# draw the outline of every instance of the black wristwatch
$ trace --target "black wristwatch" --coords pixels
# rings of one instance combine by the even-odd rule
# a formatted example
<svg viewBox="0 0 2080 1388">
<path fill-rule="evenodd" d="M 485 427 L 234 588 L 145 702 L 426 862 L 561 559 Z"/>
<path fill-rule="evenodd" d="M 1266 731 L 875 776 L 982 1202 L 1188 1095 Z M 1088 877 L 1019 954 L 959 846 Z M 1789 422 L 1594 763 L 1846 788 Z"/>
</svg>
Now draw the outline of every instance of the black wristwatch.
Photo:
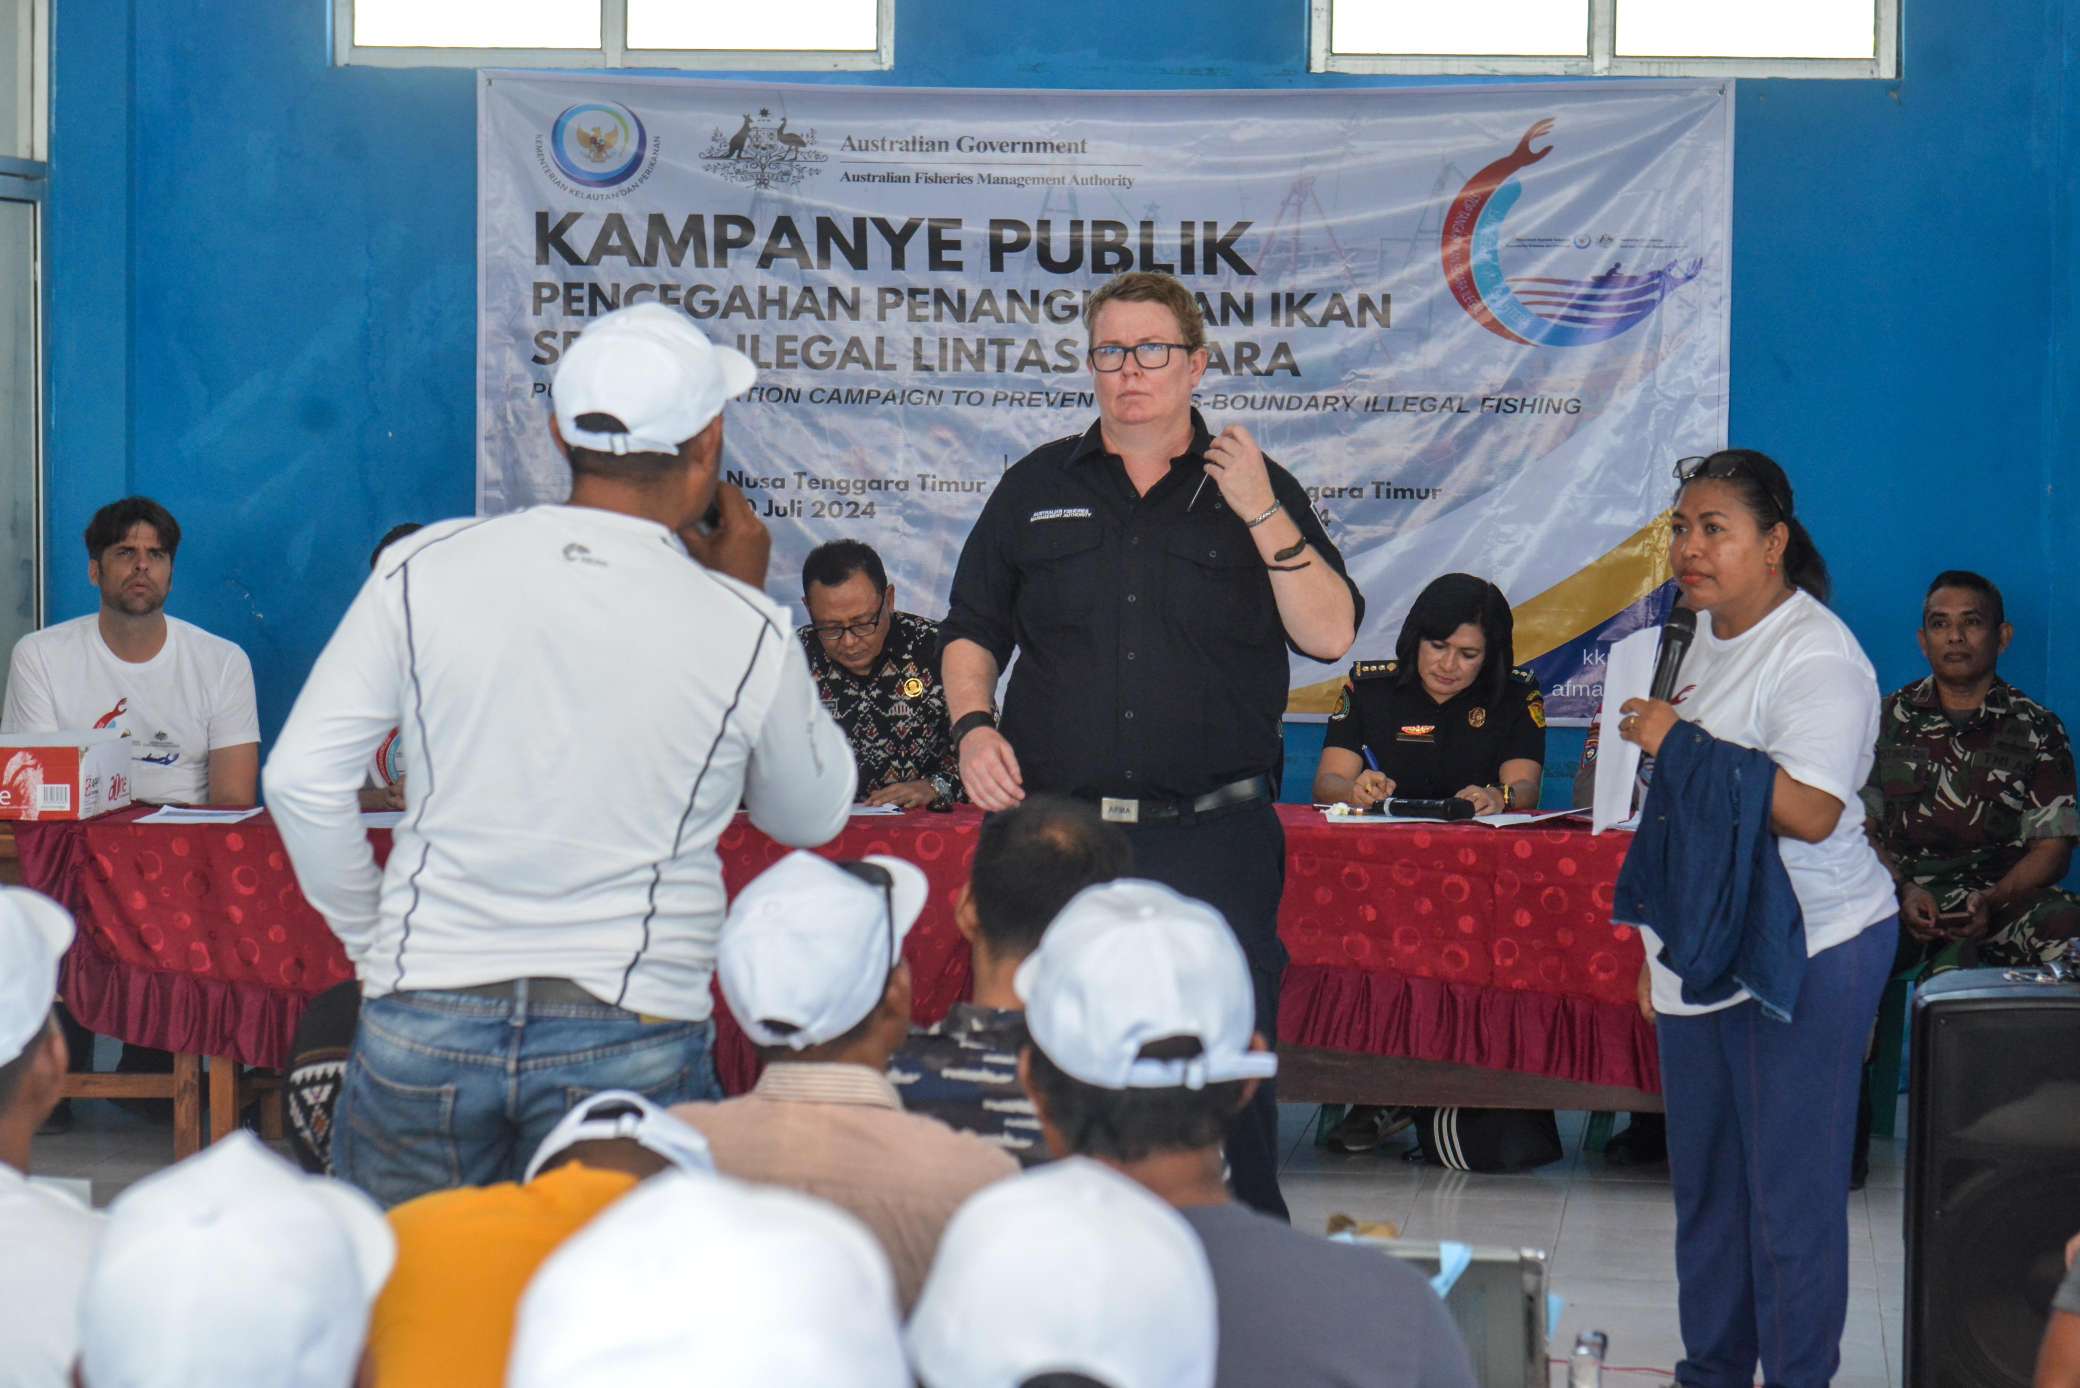
<svg viewBox="0 0 2080 1388">
<path fill-rule="evenodd" d="M 996 728 L 997 724 L 996 716 L 988 710 L 976 710 L 959 718 L 951 725 L 951 739 L 953 745 L 956 749 L 968 733 L 982 727 Z"/>
</svg>

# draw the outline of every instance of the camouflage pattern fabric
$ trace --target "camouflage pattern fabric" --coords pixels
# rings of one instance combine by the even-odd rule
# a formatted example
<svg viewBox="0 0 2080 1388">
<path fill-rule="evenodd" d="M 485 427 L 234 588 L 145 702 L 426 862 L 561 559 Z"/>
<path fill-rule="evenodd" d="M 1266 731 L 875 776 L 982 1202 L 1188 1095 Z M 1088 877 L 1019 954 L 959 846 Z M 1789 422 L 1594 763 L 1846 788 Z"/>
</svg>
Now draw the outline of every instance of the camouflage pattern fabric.
<svg viewBox="0 0 2080 1388">
<path fill-rule="evenodd" d="M 1002 1148 L 1027 1168 L 1049 1160 L 1034 1108 L 1019 1083 L 1016 1063 L 1027 1036 L 1023 1012 L 957 1004 L 941 1022 L 912 1034 L 890 1062 L 887 1076 L 898 1092 L 905 1111 L 932 1117 Z"/>
<path fill-rule="evenodd" d="M 1888 696 L 1882 708 L 1872 771 L 1862 794 L 1873 835 L 1909 881 L 1929 889 L 1942 913 L 1964 912 L 1969 894 L 1990 890 L 2039 839 L 2080 837 L 2080 814 L 2075 807 L 2075 768 L 2066 732 L 2059 717 L 1997 678 L 1979 710 L 1955 724 L 1941 707 L 1933 675 Z M 1958 952 L 1902 934 L 1902 952 L 1939 950 L 1938 964 L 2020 965 L 2063 958 L 2071 948 L 2070 934 L 2080 922 L 2080 897 L 2049 887 L 1996 913 L 1990 935 Z"/>
</svg>

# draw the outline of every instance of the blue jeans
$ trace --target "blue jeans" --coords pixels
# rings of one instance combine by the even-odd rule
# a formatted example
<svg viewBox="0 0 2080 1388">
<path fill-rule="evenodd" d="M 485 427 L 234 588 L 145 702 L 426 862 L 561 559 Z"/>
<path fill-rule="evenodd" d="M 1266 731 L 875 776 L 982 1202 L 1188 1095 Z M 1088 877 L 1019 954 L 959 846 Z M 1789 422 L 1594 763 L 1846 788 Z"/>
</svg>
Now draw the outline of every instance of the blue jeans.
<svg viewBox="0 0 2080 1388">
<path fill-rule="evenodd" d="M 580 1099 L 603 1089 L 632 1089 L 662 1105 L 721 1098 L 713 1066 L 713 1022 L 650 1022 L 608 1004 L 542 1003 L 428 990 L 393 994 L 364 1001 L 335 1119 L 332 1158 L 334 1174 L 362 1189 L 387 1208 L 432 1191 L 520 1179 L 535 1150 L 553 1125 Z"/>
<path fill-rule="evenodd" d="M 1748 1388 L 1759 1360 L 1766 1384 L 1798 1388 L 1829 1383 L 1837 1368 L 1847 1305 L 1847 1194 L 1864 1052 L 1897 942 L 1896 917 L 1810 958 L 1791 1022 L 1770 1021 L 1752 999 L 1714 1013 L 1658 1018 L 1669 1157 L 1678 1219 L 1676 1242 L 1680 1322 L 1685 1350 L 1676 1381 L 1701 1388 Z"/>
</svg>

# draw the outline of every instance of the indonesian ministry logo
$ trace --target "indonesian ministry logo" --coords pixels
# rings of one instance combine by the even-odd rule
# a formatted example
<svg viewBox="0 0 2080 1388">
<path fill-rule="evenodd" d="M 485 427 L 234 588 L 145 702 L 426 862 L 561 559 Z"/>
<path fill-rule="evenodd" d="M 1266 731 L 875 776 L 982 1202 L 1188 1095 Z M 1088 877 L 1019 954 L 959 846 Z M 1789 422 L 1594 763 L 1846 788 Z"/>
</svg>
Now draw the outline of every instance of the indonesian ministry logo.
<svg viewBox="0 0 2080 1388">
<path fill-rule="evenodd" d="M 761 108 L 755 116 L 743 112 L 741 123 L 733 129 L 715 128 L 708 149 L 699 157 L 710 173 L 763 190 L 795 186 L 824 171 L 817 167 L 828 159 L 816 146 L 816 131 L 791 129 L 789 117 L 773 118 L 768 108 Z"/>
<path fill-rule="evenodd" d="M 641 181 L 655 163 L 656 145 L 639 117 L 630 108 L 612 101 L 589 101 L 570 106 L 559 115 L 548 134 L 546 152 L 556 174 L 579 190 L 599 193 Z"/>
<path fill-rule="evenodd" d="M 1530 346 L 1571 347 L 1607 342 L 1650 318 L 1671 295 L 1700 274 L 1702 259 L 1669 260 L 1657 268 L 1637 273 L 1627 272 L 1622 261 L 1615 261 L 1603 272 L 1586 279 L 1504 274 L 1502 224 L 1524 193 L 1517 173 L 1550 155 L 1554 146 L 1532 149 L 1533 142 L 1549 135 L 1555 122 L 1548 117 L 1532 125 L 1513 151 L 1478 171 L 1449 205 L 1440 242 L 1443 266 L 1449 290 L 1466 313 L 1490 331 L 1514 343 Z M 1620 245 L 1620 251 L 1642 250 L 1649 256 L 1667 252 L 1668 243 L 1650 240 Z M 1575 249 L 1610 248 L 1613 237 L 1574 237 Z"/>
</svg>

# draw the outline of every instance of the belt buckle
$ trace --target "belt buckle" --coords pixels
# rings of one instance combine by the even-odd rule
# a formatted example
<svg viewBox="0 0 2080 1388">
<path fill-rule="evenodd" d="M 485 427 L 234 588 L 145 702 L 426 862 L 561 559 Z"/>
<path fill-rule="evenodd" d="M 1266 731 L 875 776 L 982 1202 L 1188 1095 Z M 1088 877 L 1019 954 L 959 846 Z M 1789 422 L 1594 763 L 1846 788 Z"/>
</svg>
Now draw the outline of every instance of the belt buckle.
<svg viewBox="0 0 2080 1388">
<path fill-rule="evenodd" d="M 1139 804 L 1138 800 L 1112 797 L 1101 797 L 1100 802 L 1101 819 L 1108 823 L 1138 824 L 1140 816 Z"/>
</svg>

